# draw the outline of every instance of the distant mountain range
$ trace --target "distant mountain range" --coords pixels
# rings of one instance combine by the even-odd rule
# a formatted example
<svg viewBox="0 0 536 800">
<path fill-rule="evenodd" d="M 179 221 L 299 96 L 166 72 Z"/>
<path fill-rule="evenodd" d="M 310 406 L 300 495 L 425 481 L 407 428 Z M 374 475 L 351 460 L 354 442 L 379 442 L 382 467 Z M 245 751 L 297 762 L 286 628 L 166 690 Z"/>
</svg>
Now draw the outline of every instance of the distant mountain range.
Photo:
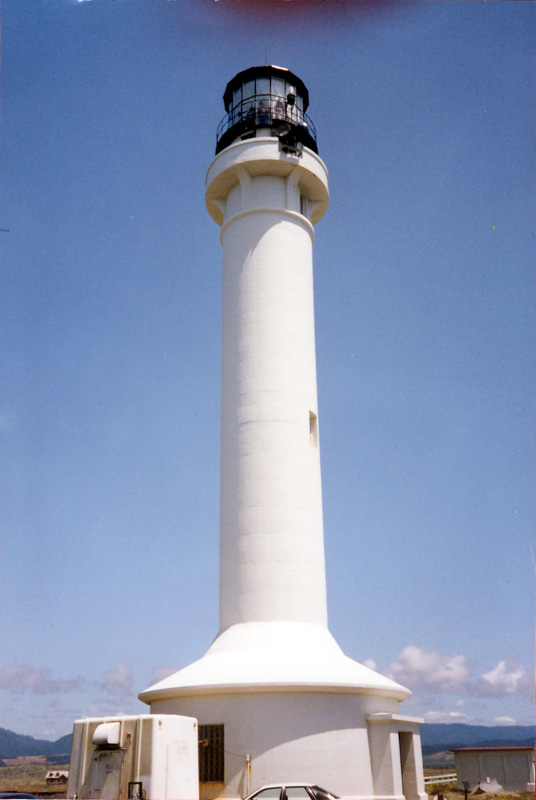
<svg viewBox="0 0 536 800">
<path fill-rule="evenodd" d="M 535 737 L 535 726 L 499 726 L 491 727 L 460 724 L 422 724 L 421 735 L 423 755 L 448 750 L 454 747 L 487 746 L 509 746 L 534 745 Z M 18 734 L 0 727 L 0 759 L 41 755 L 50 756 L 70 754 L 72 734 L 68 734 L 53 742 Z"/>
<path fill-rule="evenodd" d="M 70 754 L 72 734 L 64 736 L 54 742 L 35 738 L 15 733 L 6 729 L 0 728 L 0 759 L 7 758 L 15 758 L 21 756 L 30 756 L 43 755 L 48 756 Z"/>
<path fill-rule="evenodd" d="M 422 724 L 421 729 L 421 738 L 423 754 L 425 755 L 458 747 L 503 746 L 534 746 L 535 740 L 535 726 L 499 726 L 489 727 L 453 723 L 451 724 Z"/>
</svg>

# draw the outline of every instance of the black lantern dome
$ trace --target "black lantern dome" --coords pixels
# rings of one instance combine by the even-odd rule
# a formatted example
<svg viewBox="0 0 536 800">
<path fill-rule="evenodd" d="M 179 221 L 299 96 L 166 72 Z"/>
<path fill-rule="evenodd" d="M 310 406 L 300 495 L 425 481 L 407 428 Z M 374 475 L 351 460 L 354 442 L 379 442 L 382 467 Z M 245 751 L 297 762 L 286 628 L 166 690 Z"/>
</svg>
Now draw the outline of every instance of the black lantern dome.
<svg viewBox="0 0 536 800">
<path fill-rule="evenodd" d="M 269 65 L 248 68 L 239 73 L 228 83 L 223 97 L 226 113 L 218 128 L 216 151 L 218 153 L 234 141 L 242 139 L 253 138 L 258 135 L 278 137 L 282 142 L 298 142 L 317 153 L 316 131 L 306 112 L 309 102 L 308 90 L 300 78 L 285 68 Z"/>
</svg>

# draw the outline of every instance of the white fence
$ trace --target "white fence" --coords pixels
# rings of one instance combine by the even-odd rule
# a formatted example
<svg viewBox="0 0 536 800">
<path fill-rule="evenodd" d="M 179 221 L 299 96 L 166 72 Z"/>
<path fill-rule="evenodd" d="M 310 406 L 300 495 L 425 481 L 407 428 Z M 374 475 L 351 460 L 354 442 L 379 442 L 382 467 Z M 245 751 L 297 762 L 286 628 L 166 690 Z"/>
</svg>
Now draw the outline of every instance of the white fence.
<svg viewBox="0 0 536 800">
<path fill-rule="evenodd" d="M 426 776 L 424 779 L 424 784 L 429 785 L 444 784 L 453 782 L 457 780 L 457 773 L 450 773 L 448 774 L 443 774 L 435 776 Z"/>
</svg>

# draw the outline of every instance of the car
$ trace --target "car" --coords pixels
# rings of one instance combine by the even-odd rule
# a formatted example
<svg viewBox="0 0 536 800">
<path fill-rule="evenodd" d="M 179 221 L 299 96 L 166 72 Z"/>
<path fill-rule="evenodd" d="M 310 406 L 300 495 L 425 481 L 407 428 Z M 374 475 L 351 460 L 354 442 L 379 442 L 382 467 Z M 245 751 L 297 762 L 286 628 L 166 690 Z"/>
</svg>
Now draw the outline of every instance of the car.
<svg viewBox="0 0 536 800">
<path fill-rule="evenodd" d="M 11 792 L 0 792 L 0 800 L 37 800 L 37 798 L 31 793 L 13 791 Z"/>
<path fill-rule="evenodd" d="M 264 786 L 249 795 L 245 800 L 339 800 L 338 796 L 314 784 L 289 782 L 284 784 L 276 784 Z"/>
</svg>

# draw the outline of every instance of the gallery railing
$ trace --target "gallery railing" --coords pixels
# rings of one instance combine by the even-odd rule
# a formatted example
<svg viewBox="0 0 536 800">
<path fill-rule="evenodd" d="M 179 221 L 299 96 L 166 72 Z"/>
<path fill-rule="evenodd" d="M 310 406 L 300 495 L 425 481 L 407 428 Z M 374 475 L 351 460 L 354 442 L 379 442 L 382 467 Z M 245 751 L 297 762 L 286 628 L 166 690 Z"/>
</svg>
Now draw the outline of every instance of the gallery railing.
<svg viewBox="0 0 536 800">
<path fill-rule="evenodd" d="M 243 101 L 226 114 L 218 126 L 217 137 L 216 153 L 220 152 L 235 138 L 251 131 L 253 133 L 257 128 L 268 127 L 275 128 L 286 123 L 292 126 L 299 126 L 303 143 L 317 153 L 316 132 L 314 124 L 307 114 L 302 111 L 296 103 L 289 103 L 285 98 L 278 95 L 267 94 L 256 95 Z"/>
</svg>

